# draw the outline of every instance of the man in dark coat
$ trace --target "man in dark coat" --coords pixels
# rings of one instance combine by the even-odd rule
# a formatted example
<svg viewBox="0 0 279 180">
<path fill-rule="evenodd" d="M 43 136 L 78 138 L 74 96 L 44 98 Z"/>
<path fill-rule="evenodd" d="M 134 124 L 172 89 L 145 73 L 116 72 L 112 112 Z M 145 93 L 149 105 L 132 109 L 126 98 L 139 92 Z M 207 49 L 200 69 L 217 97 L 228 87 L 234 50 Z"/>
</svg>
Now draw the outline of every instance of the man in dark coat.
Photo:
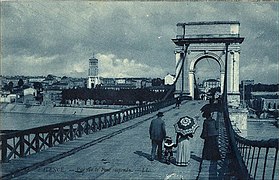
<svg viewBox="0 0 279 180">
<path fill-rule="evenodd" d="M 162 143 L 164 139 L 166 136 L 165 123 L 162 118 L 164 116 L 162 112 L 158 112 L 157 114 L 157 118 L 152 120 L 149 129 L 150 138 L 152 141 L 152 147 L 151 156 L 151 160 L 152 162 L 155 158 L 156 150 L 157 150 L 157 154 L 159 161 L 162 157 Z M 158 151 L 157 148 L 157 146 L 158 147 Z"/>
</svg>

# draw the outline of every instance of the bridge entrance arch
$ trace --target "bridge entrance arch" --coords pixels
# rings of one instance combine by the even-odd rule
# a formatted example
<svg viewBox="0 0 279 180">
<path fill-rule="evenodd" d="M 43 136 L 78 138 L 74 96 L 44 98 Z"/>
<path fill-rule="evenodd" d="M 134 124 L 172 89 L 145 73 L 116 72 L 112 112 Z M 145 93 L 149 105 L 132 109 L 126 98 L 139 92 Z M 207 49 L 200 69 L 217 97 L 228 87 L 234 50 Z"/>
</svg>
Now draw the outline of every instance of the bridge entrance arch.
<svg viewBox="0 0 279 180">
<path fill-rule="evenodd" d="M 203 63 L 205 59 L 209 59 L 217 62 L 218 63 L 220 72 L 219 77 L 220 77 L 219 81 L 221 81 L 217 84 L 220 84 L 220 88 L 221 92 L 223 92 L 223 88 L 225 71 L 225 67 L 224 63 L 221 58 L 221 56 L 211 52 L 205 52 L 200 53 L 200 52 L 195 56 L 192 57 L 194 58 L 190 61 L 188 77 L 189 85 L 189 95 L 194 98 L 196 96 L 195 93 L 195 88 L 198 88 L 196 82 L 195 74 L 196 76 L 196 67 L 198 63 Z M 216 81 L 218 81 L 217 79 Z"/>
<path fill-rule="evenodd" d="M 176 46 L 175 51 L 176 60 L 175 85 L 175 96 L 183 95 L 186 96 L 190 96 L 193 100 L 194 96 L 194 91 L 195 81 L 194 77 L 195 73 L 195 66 L 202 58 L 211 58 L 218 62 L 220 66 L 220 73 L 221 95 L 226 91 L 229 106 L 240 106 L 239 77 L 240 44 L 243 42 L 244 38 L 240 36 L 239 31 L 240 23 L 237 21 L 214 21 L 212 22 L 200 22 L 178 23 L 177 26 L 177 34 L 175 39 L 172 39 Z"/>
</svg>

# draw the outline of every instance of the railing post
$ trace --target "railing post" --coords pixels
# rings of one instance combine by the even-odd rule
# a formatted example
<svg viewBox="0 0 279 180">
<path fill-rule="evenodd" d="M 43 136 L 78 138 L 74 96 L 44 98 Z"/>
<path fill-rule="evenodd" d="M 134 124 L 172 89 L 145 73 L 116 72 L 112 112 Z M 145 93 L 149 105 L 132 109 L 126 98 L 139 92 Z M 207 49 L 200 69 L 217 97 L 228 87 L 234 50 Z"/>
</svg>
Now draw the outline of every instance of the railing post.
<svg viewBox="0 0 279 180">
<path fill-rule="evenodd" d="M 4 139 L 2 135 L 1 140 L 2 141 L 1 148 L 1 160 L 3 163 L 8 162 L 7 157 L 7 140 L 5 136 Z"/>
<path fill-rule="evenodd" d="M 19 141 L 20 153 L 20 157 L 24 157 L 24 135 L 22 135 L 19 137 Z"/>
<path fill-rule="evenodd" d="M 264 179 L 264 177 L 266 169 L 267 158 L 268 154 L 269 148 L 266 148 L 266 151 L 264 163 L 264 167 L 263 172 L 262 179 Z"/>
<path fill-rule="evenodd" d="M 256 178 L 257 171 L 259 158 L 261 149 L 261 147 L 259 147 L 257 159 L 254 171 L 254 178 Z"/>
<path fill-rule="evenodd" d="M 49 133 L 49 147 L 53 147 L 53 131 L 52 129 Z"/>
<path fill-rule="evenodd" d="M 89 127 L 88 122 L 88 120 L 86 120 L 85 123 L 84 131 L 87 136 L 89 134 L 89 130 L 88 125 Z"/>
<path fill-rule="evenodd" d="M 62 144 L 63 144 L 63 127 L 59 127 L 59 143 Z"/>
<path fill-rule="evenodd" d="M 251 163 L 249 173 L 251 174 L 253 166 L 254 157 L 255 151 L 255 147 L 253 147 L 253 150 Z"/>
<path fill-rule="evenodd" d="M 96 130 L 97 132 L 98 126 L 96 122 L 95 117 L 93 120 L 92 118 L 93 129 L 94 133 Z"/>
<path fill-rule="evenodd" d="M 249 144 L 249 148 L 248 157 L 246 161 L 247 167 L 248 167 L 250 157 L 251 147 Z"/>
<path fill-rule="evenodd" d="M 82 137 L 82 129 L 81 122 L 78 122 L 78 126 L 77 129 L 78 133 L 78 137 Z"/>
<path fill-rule="evenodd" d="M 39 134 L 38 131 L 35 135 L 35 145 L 36 153 L 40 151 L 39 142 Z M 23 143 L 23 145 L 24 145 L 24 144 Z"/>
<path fill-rule="evenodd" d="M 74 140 L 73 139 L 73 125 L 71 124 L 69 128 L 69 131 L 70 141 Z"/>
<path fill-rule="evenodd" d="M 102 128 L 102 123 L 101 116 L 99 116 L 98 119 L 99 130 L 103 129 Z"/>
<path fill-rule="evenodd" d="M 118 117 L 117 119 L 117 114 L 114 114 L 113 119 L 113 126 L 117 125 L 117 121 Z"/>
<path fill-rule="evenodd" d="M 123 111 L 123 121 L 121 122 L 126 122 L 127 120 L 127 111 Z"/>
<path fill-rule="evenodd" d="M 274 162 L 272 174 L 272 179 L 274 179 L 276 167 L 277 160 L 278 152 L 278 146 L 276 149 L 274 160 Z"/>
</svg>

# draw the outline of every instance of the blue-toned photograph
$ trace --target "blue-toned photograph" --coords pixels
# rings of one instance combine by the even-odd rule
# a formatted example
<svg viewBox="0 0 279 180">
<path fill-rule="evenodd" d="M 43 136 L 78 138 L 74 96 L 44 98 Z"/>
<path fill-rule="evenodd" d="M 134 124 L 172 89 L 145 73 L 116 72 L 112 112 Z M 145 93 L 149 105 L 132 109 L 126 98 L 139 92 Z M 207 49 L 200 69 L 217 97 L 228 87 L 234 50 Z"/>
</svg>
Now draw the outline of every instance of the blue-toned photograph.
<svg viewBox="0 0 279 180">
<path fill-rule="evenodd" d="M 1 0 L 0 38 L 1 42 L 0 73 L 0 179 L 28 179 L 59 180 L 63 179 L 132 180 L 158 179 L 162 180 L 237 179 L 279 179 L 279 159 L 278 155 L 279 139 L 279 64 L 279 1 L 102 1 L 98 0 L 64 1 L 27 0 L 23 1 Z"/>
</svg>

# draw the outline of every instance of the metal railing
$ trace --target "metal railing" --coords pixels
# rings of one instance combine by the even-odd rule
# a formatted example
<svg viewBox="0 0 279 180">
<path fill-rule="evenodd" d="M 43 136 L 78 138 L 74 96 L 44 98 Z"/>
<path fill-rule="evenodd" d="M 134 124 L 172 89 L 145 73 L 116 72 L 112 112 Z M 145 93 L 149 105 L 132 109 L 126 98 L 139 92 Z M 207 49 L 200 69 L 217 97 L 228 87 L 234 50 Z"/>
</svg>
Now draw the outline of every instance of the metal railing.
<svg viewBox="0 0 279 180">
<path fill-rule="evenodd" d="M 255 179 L 278 179 L 278 169 L 276 175 L 276 167 L 278 155 L 278 139 L 272 139 L 265 141 L 260 141 L 248 140 L 236 134 L 235 137 L 236 137 L 237 145 L 238 148 L 246 166 L 249 174 Z"/>
<path fill-rule="evenodd" d="M 224 114 L 224 119 L 226 128 L 229 141 L 229 146 L 232 158 L 232 164 L 231 168 L 234 169 L 235 176 L 240 179 L 279 179 L 279 170 L 276 166 L 278 158 L 279 139 L 259 140 L 249 140 L 245 138 L 238 135 L 234 130 L 231 123 L 228 110 L 227 105 L 225 105 Z"/>
<path fill-rule="evenodd" d="M 276 168 L 277 161 L 278 155 L 278 145 L 279 137 L 278 139 L 263 141 L 251 141 L 239 136 L 233 129 L 229 115 L 228 107 L 227 92 L 227 83 L 228 71 L 227 73 L 228 65 L 228 49 L 229 43 L 225 43 L 225 50 L 226 53 L 225 58 L 225 74 L 223 94 L 223 99 L 222 103 L 224 120 L 226 130 L 228 139 L 228 145 L 229 153 L 231 161 L 230 168 L 234 171 L 233 174 L 239 179 L 278 179 L 278 168 Z M 258 174 L 262 174 L 261 176 Z"/>
<path fill-rule="evenodd" d="M 63 143 L 77 139 L 82 136 L 90 134 L 105 128 L 111 127 L 116 125 L 158 110 L 164 107 L 171 105 L 175 103 L 175 99 L 167 99 L 169 100 L 161 101 L 141 106 L 134 107 L 110 113 L 96 115 L 76 120 L 34 128 L 12 132 L 6 134 L 0 135 L 0 142 L 1 163 L 5 163 L 12 159 L 25 157 L 31 154 L 33 154 Z"/>
</svg>

